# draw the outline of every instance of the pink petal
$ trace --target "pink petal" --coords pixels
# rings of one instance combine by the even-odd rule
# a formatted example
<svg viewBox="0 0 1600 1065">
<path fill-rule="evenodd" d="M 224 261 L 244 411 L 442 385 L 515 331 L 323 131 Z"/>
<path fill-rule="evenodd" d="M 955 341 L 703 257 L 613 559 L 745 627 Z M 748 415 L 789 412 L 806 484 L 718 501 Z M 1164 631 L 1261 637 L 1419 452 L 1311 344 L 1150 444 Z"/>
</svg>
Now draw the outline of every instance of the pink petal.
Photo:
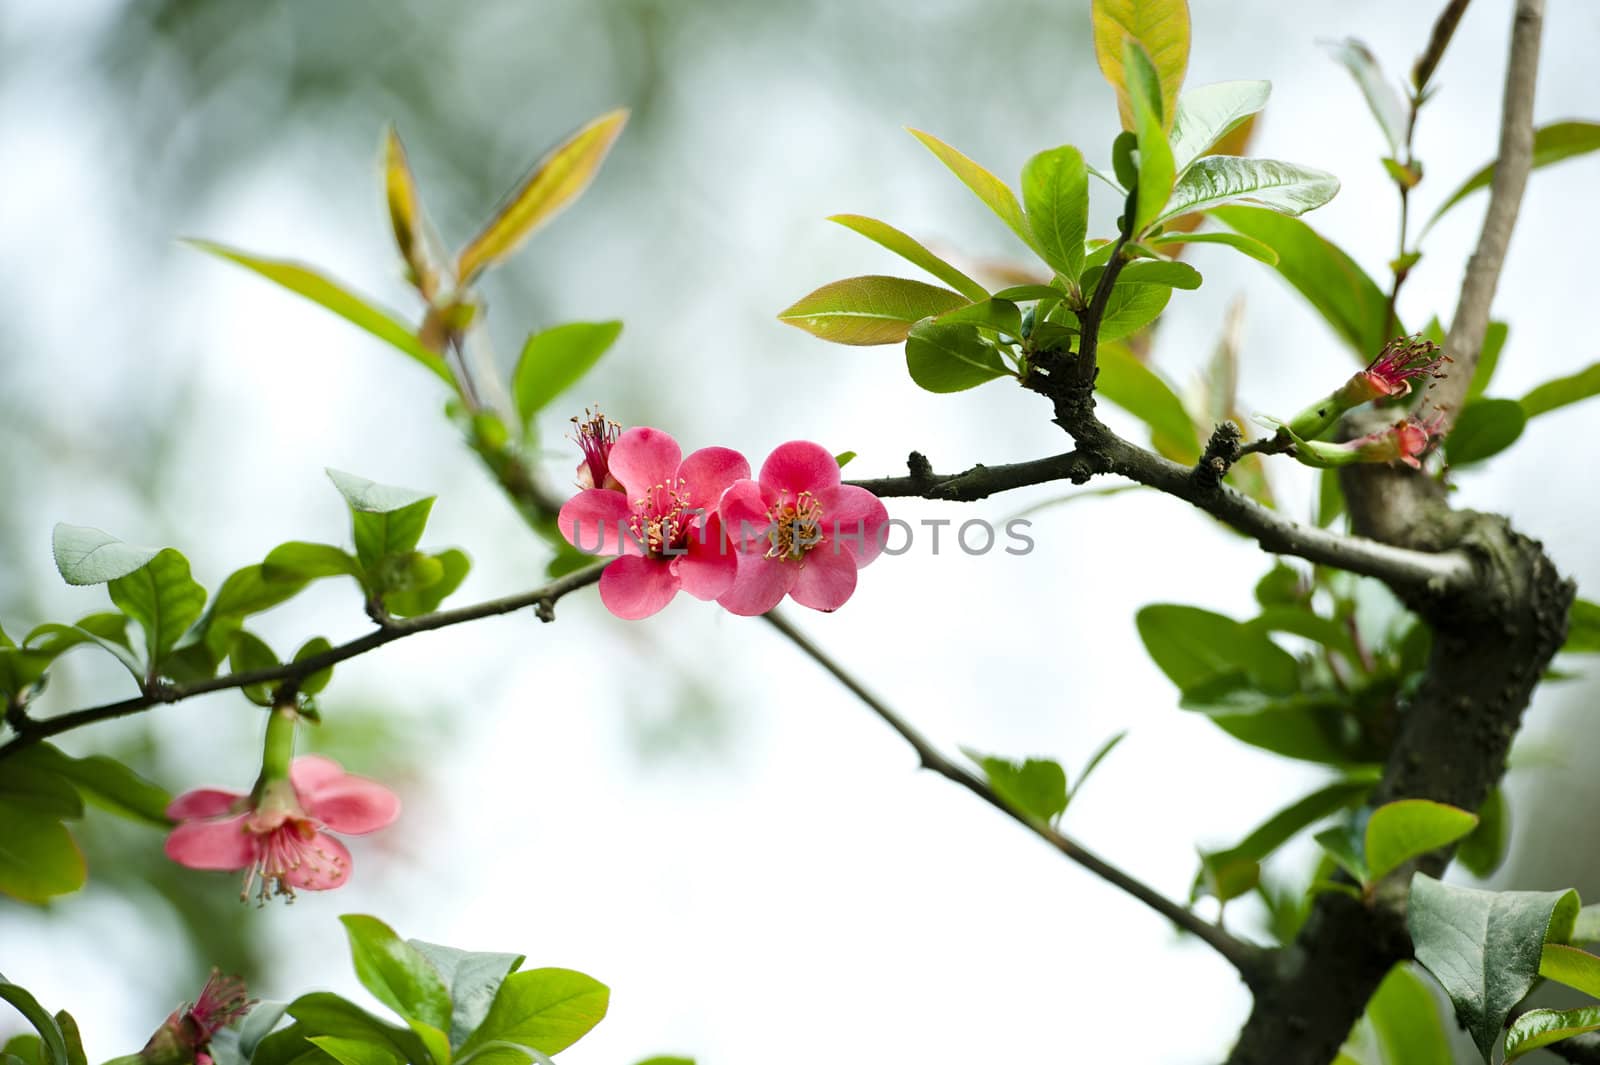
<svg viewBox="0 0 1600 1065">
<path fill-rule="evenodd" d="M 168 836 L 163 850 L 170 859 L 189 868 L 215 870 L 235 870 L 249 867 L 256 858 L 256 838 L 245 830 L 246 814 L 221 820 L 187 821 L 175 828 Z"/>
<path fill-rule="evenodd" d="M 733 586 L 716 601 L 734 614 L 749 616 L 764 614 L 778 604 L 794 584 L 801 566 L 781 559 L 768 559 L 758 553 L 740 553 L 738 557 L 738 573 Z"/>
<path fill-rule="evenodd" d="M 657 613 L 673 599 L 681 584 L 668 561 L 627 555 L 610 562 L 602 574 L 599 583 L 599 593 L 603 603 L 615 616 L 629 620 L 639 620 Z"/>
<path fill-rule="evenodd" d="M 394 793 L 382 785 L 364 777 L 345 775 L 338 780 L 319 787 L 309 794 L 302 793 L 302 800 L 306 813 L 334 831 L 355 835 L 364 834 L 385 827 L 399 817 L 400 801 Z"/>
<path fill-rule="evenodd" d="M 636 427 L 625 430 L 612 448 L 608 460 L 610 471 L 624 486 L 628 500 L 635 501 L 645 497 L 656 485 L 669 485 L 675 476 L 681 461 L 681 448 L 672 436 L 660 430 L 649 427 Z"/>
<path fill-rule="evenodd" d="M 712 600 L 723 594 L 733 585 L 737 572 L 738 557 L 731 542 L 724 539 L 721 520 L 715 513 L 706 518 L 706 523 L 690 533 L 687 546 L 687 554 L 672 559 L 672 569 L 679 579 L 683 590 L 702 600 Z"/>
<path fill-rule="evenodd" d="M 338 761 L 321 755 L 305 755 L 294 759 L 291 763 L 289 773 L 290 781 L 297 795 L 302 802 L 321 788 L 339 781 L 347 775 Z"/>
<path fill-rule="evenodd" d="M 330 890 L 341 886 L 349 879 L 352 862 L 348 849 L 335 838 L 320 832 L 304 844 L 303 859 L 300 864 L 286 872 L 284 879 L 292 888 L 307 890 Z"/>
<path fill-rule="evenodd" d="M 764 552 L 768 545 L 767 531 L 771 525 L 769 513 L 770 500 L 760 484 L 750 480 L 740 480 L 730 486 L 722 496 L 719 508 L 721 524 L 738 551 Z"/>
<path fill-rule="evenodd" d="M 839 484 L 841 479 L 838 464 L 833 455 L 820 445 L 809 441 L 792 441 L 781 445 L 772 452 L 762 466 L 759 479 L 762 485 L 769 490 L 786 491 L 793 497 L 804 491 L 816 493 Z"/>
<path fill-rule="evenodd" d="M 563 504 L 558 516 L 558 529 L 567 542 L 583 552 L 605 556 L 621 554 L 624 550 L 625 532 L 634 511 L 623 492 L 590 488 L 579 493 Z"/>
<path fill-rule="evenodd" d="M 866 489 L 849 485 L 841 485 L 820 492 L 818 498 L 823 510 L 823 527 L 827 542 L 818 545 L 811 553 L 836 551 L 835 546 L 854 555 L 858 566 L 868 564 L 880 554 L 887 538 L 887 511 L 881 500 Z"/>
<path fill-rule="evenodd" d="M 736 481 L 750 478 L 751 470 L 748 461 L 737 451 L 722 447 L 708 447 L 693 452 L 683 461 L 676 474 L 684 482 L 687 488 L 690 509 L 712 511 L 716 509 L 724 491 Z"/>
<path fill-rule="evenodd" d="M 245 796 L 238 793 L 216 789 L 196 789 L 184 793 L 175 798 L 166 809 L 167 816 L 174 820 L 185 820 L 218 817 L 229 813 L 234 805 Z"/>
<path fill-rule="evenodd" d="M 823 543 L 807 553 L 790 593 L 796 603 L 816 610 L 830 612 L 837 609 L 847 601 L 855 589 L 857 581 L 857 566 L 854 557 L 847 551 L 835 551 L 831 544 Z"/>
</svg>

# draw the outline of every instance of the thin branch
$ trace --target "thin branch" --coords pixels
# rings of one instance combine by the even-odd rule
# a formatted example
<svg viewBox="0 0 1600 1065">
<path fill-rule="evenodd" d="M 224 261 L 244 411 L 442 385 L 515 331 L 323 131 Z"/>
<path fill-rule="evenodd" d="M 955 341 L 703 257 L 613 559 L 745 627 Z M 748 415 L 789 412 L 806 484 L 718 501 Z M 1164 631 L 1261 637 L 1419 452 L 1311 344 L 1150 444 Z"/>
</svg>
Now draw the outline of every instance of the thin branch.
<svg viewBox="0 0 1600 1065">
<path fill-rule="evenodd" d="M 1418 407 L 1419 418 L 1437 413 L 1443 417 L 1441 432 L 1448 432 L 1464 402 L 1477 365 L 1488 326 L 1492 304 L 1533 161 L 1534 126 L 1533 113 L 1544 5 L 1543 0 L 1517 0 L 1504 93 L 1498 154 L 1487 211 L 1476 248 L 1468 262 L 1456 310 L 1446 342 L 1446 350 L 1454 362 L 1452 373 L 1424 395 Z"/>
<path fill-rule="evenodd" d="M 967 789 L 1040 837 L 1067 858 L 1141 902 L 1211 946 L 1249 982 L 1258 978 L 1265 954 L 1260 947 L 1238 939 L 1220 927 L 1207 922 L 1040 820 L 1026 815 L 1009 806 L 983 779 L 945 757 L 931 742 L 775 610 L 764 615 L 764 619 L 846 687 L 917 752 L 922 766 Z"/>
<path fill-rule="evenodd" d="M 987 466 L 979 464 L 959 474 L 935 475 L 922 455 L 914 452 L 908 464 L 911 470 L 910 476 L 855 480 L 847 483 L 865 488 L 881 497 L 917 497 L 940 500 L 968 502 L 980 500 L 999 492 L 1061 480 L 1079 484 L 1086 482 L 1095 471 L 1088 459 L 1077 451 L 1025 462 Z"/>
<path fill-rule="evenodd" d="M 297 683 L 311 675 L 405 637 L 533 607 L 542 621 L 554 620 L 553 605 L 565 595 L 597 582 L 604 567 L 603 562 L 576 571 L 530 591 L 455 609 L 398 620 L 388 620 L 374 631 L 317 655 L 272 667 L 215 677 L 190 684 L 154 685 L 141 696 L 35 720 L 12 723 L 17 735 L 0 747 L 0 759 L 48 738 L 76 728 L 137 713 L 156 706 L 178 702 L 204 694 L 262 684 Z"/>
</svg>

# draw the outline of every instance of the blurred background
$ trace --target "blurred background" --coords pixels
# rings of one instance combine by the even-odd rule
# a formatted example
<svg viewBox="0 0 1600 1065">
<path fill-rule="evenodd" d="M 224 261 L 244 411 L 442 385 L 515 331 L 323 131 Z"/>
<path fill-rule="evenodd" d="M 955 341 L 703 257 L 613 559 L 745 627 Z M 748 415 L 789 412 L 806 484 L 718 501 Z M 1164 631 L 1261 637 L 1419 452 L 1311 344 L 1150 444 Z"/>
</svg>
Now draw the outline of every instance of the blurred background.
<svg viewBox="0 0 1600 1065">
<path fill-rule="evenodd" d="M 50 565 L 50 528 L 58 519 L 185 551 L 208 588 L 286 539 L 347 540 L 347 517 L 323 467 L 440 493 L 425 546 L 462 546 L 476 561 L 459 603 L 537 585 L 548 558 L 443 418 L 440 383 L 391 350 L 294 296 L 176 242 L 195 235 L 314 264 L 409 317 L 421 317 L 392 254 L 375 159 L 383 125 L 398 124 L 435 222 L 459 243 L 545 148 L 597 113 L 626 104 L 634 116 L 593 190 L 483 286 L 503 358 L 533 329 L 578 319 L 624 318 L 621 342 L 543 426 L 552 478 L 566 485 L 578 453 L 559 436 L 582 406 L 760 458 L 795 436 L 858 452 L 852 475 L 898 474 L 912 448 L 946 470 L 1053 454 L 1065 446 L 1035 395 L 1001 385 L 942 397 L 912 387 L 897 348 L 834 348 L 775 321 L 775 312 L 826 280 L 903 269 L 889 254 L 822 219 L 844 210 L 876 216 L 970 259 L 1015 259 L 1022 248 L 902 127 L 925 128 L 1011 179 L 1035 150 L 1070 142 L 1104 163 L 1117 116 L 1090 52 L 1087 0 L 545 1 L 266 3 L 226 0 L 0 0 L 0 477 L 0 617 L 12 632 L 102 608 L 104 590 L 66 588 Z M 347 889 L 259 910 L 237 904 L 234 878 L 170 867 L 156 830 L 88 819 L 89 887 L 42 910 L 0 899 L 0 970 L 79 1018 L 92 1061 L 132 1051 L 215 963 L 244 972 L 264 999 L 329 987 L 366 1002 L 344 955 L 338 913 L 374 912 L 405 935 L 585 970 L 612 986 L 610 1018 L 561 1060 L 600 1065 L 672 1051 L 716 1062 L 1209 1060 L 1224 1053 L 1249 1004 L 1227 965 L 948 783 L 916 773 L 913 753 L 767 627 L 683 598 L 649 624 L 613 620 L 590 594 L 562 602 L 554 627 L 517 615 L 422 637 L 340 667 L 310 744 L 394 785 L 407 805 L 396 827 L 353 846 L 358 871 Z M 1172 896 L 1187 896 L 1198 846 L 1225 846 L 1326 773 L 1243 747 L 1183 710 L 1138 643 L 1132 612 L 1150 601 L 1193 603 L 1244 617 L 1267 557 L 1174 500 L 1135 492 L 1036 513 L 1032 555 L 915 551 L 877 563 L 840 614 L 797 617 L 808 632 L 942 745 L 1058 758 L 1072 771 L 1113 731 L 1132 731 L 1066 817 L 1068 831 Z M 1395 205 L 1379 134 L 1354 84 L 1317 42 L 1358 35 L 1399 78 L 1422 47 L 1438 5 L 1196 0 L 1189 83 L 1270 77 L 1275 87 L 1252 151 L 1335 171 L 1344 192 L 1311 220 L 1381 279 L 1394 249 Z M 1244 294 L 1240 389 L 1247 409 L 1289 414 L 1351 372 L 1338 340 L 1265 267 L 1217 248 L 1190 254 L 1207 283 L 1170 304 L 1152 358 L 1174 381 L 1190 381 L 1211 353 L 1231 302 Z M 1535 175 L 1496 307 L 1512 328 L 1494 393 L 1511 396 L 1600 359 L 1588 321 L 1594 157 Z M 1600 892 L 1592 680 L 1540 691 L 1508 786 L 1515 836 L 1496 885 Z M 1588 591 L 1600 585 L 1592 459 L 1569 443 L 1597 423 L 1581 405 L 1538 420 L 1515 449 L 1458 481 L 1460 505 L 1511 512 Z M 1467 13 L 1416 135 L 1424 212 L 1493 153 L 1510 2 L 1483 0 Z M 169 788 L 248 785 L 258 765 L 259 714 L 227 693 L 70 738 L 69 751 L 117 751 Z M 1600 7 L 1551 5 L 1537 119 L 1595 118 Z M 1400 303 L 1407 323 L 1446 318 L 1484 205 L 1481 195 L 1434 231 Z M 339 641 L 369 627 L 354 589 L 327 581 L 256 626 L 281 648 L 317 632 Z M 119 666 L 83 654 L 58 669 L 41 713 L 126 695 Z M 1003 519 L 1063 492 L 1043 487 L 960 508 L 894 500 L 894 516 Z M 1281 505 L 1308 514 L 1313 481 L 1274 466 Z M 1093 189 L 1101 233 L 1117 206 Z"/>
</svg>

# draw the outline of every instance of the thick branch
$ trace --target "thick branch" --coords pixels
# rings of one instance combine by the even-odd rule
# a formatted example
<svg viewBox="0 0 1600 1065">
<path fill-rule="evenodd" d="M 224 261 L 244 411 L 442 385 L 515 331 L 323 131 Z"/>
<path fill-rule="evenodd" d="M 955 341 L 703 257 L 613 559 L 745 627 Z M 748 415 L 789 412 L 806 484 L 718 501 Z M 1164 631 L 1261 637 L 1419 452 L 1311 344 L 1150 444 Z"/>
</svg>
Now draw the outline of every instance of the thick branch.
<svg viewBox="0 0 1600 1065">
<path fill-rule="evenodd" d="M 188 684 L 153 686 L 141 696 L 35 720 L 30 718 L 12 722 L 17 735 L 0 747 L 0 759 L 45 739 L 73 729 L 214 692 L 265 684 L 294 684 L 315 673 L 405 637 L 533 607 L 542 621 L 554 620 L 553 604 L 569 593 L 597 582 L 605 564 L 596 564 L 564 576 L 530 591 L 465 607 L 398 620 L 388 620 L 373 632 L 314 656 L 273 667 L 226 675 Z"/>
<path fill-rule="evenodd" d="M 1502 109 L 1498 154 L 1487 212 L 1475 251 L 1469 259 L 1455 315 L 1444 347 L 1454 363 L 1451 374 L 1426 393 L 1418 406 L 1421 417 L 1436 412 L 1444 418 L 1443 431 L 1453 424 L 1465 400 L 1483 345 L 1493 300 L 1532 165 L 1534 133 L 1533 110 L 1540 51 L 1543 0 L 1517 0 Z"/>
<path fill-rule="evenodd" d="M 1026 815 L 1009 806 L 983 779 L 945 757 L 931 742 L 775 610 L 763 616 L 776 629 L 844 685 L 917 752 L 922 766 L 967 789 L 1046 841 L 1061 854 L 1136 899 L 1211 946 L 1238 970 L 1248 983 L 1254 981 L 1263 956 L 1258 947 L 1238 939 L 1220 927 L 1207 922 L 1040 820 Z"/>
</svg>

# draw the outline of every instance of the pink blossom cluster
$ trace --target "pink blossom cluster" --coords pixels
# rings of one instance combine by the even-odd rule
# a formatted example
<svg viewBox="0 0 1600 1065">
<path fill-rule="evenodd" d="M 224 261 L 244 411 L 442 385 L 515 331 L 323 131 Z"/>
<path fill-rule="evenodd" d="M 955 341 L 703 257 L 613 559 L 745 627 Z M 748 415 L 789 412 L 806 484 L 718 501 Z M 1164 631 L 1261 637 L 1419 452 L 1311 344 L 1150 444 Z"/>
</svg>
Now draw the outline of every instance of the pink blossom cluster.
<svg viewBox="0 0 1600 1065">
<path fill-rule="evenodd" d="M 638 426 L 624 431 L 596 414 L 578 427 L 585 460 L 578 466 L 581 491 L 562 507 L 558 521 L 562 536 L 582 552 L 615 557 L 598 582 L 601 600 L 616 617 L 641 620 L 662 610 L 681 590 L 740 615 L 763 615 L 787 597 L 813 610 L 832 611 L 844 604 L 855 591 L 858 570 L 881 553 L 888 515 L 881 501 L 867 489 L 841 483 L 839 464 L 828 450 L 810 441 L 791 441 L 774 449 L 753 479 L 749 462 L 739 452 L 723 447 L 705 447 L 684 457 L 676 439 L 659 429 Z"/>
</svg>

